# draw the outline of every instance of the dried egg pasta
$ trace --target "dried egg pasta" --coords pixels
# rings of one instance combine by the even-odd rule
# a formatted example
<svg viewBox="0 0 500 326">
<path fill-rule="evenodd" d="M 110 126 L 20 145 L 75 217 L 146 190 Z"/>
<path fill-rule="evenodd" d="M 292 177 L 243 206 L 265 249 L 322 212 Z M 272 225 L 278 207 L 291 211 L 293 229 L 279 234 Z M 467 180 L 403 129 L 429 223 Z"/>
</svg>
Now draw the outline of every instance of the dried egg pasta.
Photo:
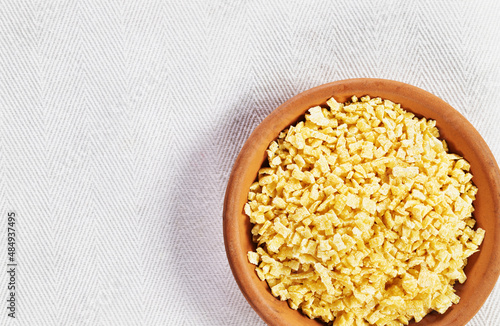
<svg viewBox="0 0 500 326">
<path fill-rule="evenodd" d="M 269 166 L 259 169 L 258 180 L 251 186 L 244 210 L 254 225 L 252 231 L 253 239 L 258 245 L 256 252 L 248 252 L 248 261 L 255 265 L 258 276 L 269 284 L 272 294 L 312 318 L 319 318 L 334 325 L 406 325 L 413 318 L 418 322 L 433 309 L 441 313 L 460 300 L 452 287 L 456 281 L 463 283 L 466 279 L 463 269 L 469 256 L 476 252 L 484 237 L 484 229 L 474 230 L 473 205 L 477 189 L 472 183 L 469 163 L 458 155 L 449 153 L 446 142 L 438 139 L 439 133 L 433 120 L 419 119 L 391 101 L 366 96 L 358 99 L 354 95 L 350 102 L 338 103 L 333 97 L 327 101 L 328 108 L 317 106 L 309 109 L 304 120 L 283 131 L 267 150 Z"/>
</svg>

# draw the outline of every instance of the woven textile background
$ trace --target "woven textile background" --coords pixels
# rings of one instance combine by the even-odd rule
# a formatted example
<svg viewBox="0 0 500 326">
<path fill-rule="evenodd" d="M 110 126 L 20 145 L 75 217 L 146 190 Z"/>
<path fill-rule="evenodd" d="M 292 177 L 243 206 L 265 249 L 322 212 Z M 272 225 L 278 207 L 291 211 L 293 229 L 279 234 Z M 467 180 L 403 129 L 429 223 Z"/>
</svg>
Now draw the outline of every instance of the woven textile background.
<svg viewBox="0 0 500 326">
<path fill-rule="evenodd" d="M 380 77 L 406 82 L 430 91 L 451 104 L 477 128 L 500 161 L 500 1 L 394 1 L 390 0 L 294 1 L 28 1 L 0 0 L 0 296 L 3 307 L 7 298 L 7 211 L 17 213 L 17 319 L 8 318 L 6 308 L 0 309 L 0 325 L 264 325 L 238 290 L 226 260 L 222 232 L 222 202 L 230 169 L 246 137 L 268 113 L 295 94 L 323 83 L 354 77 Z M 498 285 L 470 326 L 500 324 L 500 289 Z"/>
</svg>

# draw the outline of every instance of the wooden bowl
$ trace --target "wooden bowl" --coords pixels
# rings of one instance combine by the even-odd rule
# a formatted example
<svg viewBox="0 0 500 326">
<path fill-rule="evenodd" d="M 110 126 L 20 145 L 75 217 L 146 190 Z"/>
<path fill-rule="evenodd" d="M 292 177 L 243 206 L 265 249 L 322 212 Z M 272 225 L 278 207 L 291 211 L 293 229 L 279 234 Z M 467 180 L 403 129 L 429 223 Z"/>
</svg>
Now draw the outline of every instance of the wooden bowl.
<svg viewBox="0 0 500 326">
<path fill-rule="evenodd" d="M 479 252 L 469 258 L 465 271 L 468 278 L 464 284 L 455 286 L 461 302 L 449 308 L 443 315 L 433 311 L 417 324 L 420 325 L 465 325 L 478 311 L 492 290 L 500 273 L 500 174 L 498 166 L 489 148 L 480 135 L 464 117 L 443 100 L 419 88 L 399 82 L 388 80 L 363 78 L 340 81 L 322 85 L 306 91 L 290 99 L 275 110 L 255 129 L 246 142 L 235 162 L 226 190 L 223 215 L 223 224 L 226 253 L 234 276 L 245 298 L 265 322 L 270 325 L 324 325 L 319 321 L 310 319 L 298 311 L 291 309 L 286 302 L 280 301 L 272 295 L 266 282 L 260 280 L 254 270 L 254 266 L 247 261 L 247 252 L 256 248 L 251 238 L 251 225 L 247 216 L 242 212 L 251 183 L 256 179 L 257 173 L 265 158 L 265 152 L 270 142 L 278 137 L 279 132 L 299 120 L 310 107 L 318 105 L 326 106 L 326 100 L 333 96 L 339 102 L 346 102 L 352 95 L 378 97 L 402 104 L 403 108 L 419 116 L 436 120 L 442 138 L 446 140 L 451 151 L 464 157 L 471 165 L 472 180 L 478 188 L 477 198 L 474 202 L 476 225 L 487 231 Z"/>
</svg>

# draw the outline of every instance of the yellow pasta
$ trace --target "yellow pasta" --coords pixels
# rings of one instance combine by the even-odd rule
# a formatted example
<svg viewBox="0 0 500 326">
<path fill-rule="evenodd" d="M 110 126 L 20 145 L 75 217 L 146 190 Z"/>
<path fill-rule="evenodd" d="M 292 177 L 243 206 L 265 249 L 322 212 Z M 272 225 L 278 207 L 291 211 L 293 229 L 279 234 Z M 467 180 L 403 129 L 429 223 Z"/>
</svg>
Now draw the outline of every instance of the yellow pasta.
<svg viewBox="0 0 500 326">
<path fill-rule="evenodd" d="M 353 96 L 350 102 L 338 103 L 333 97 L 327 101 L 328 108 L 317 106 L 309 109 L 304 120 L 282 132 L 277 140 L 272 142 L 267 151 L 269 166 L 261 168 L 256 182 L 251 186 L 244 210 L 253 224 L 252 235 L 258 246 L 257 251 L 248 253 L 249 262 L 256 265 L 257 276 L 269 284 L 272 294 L 281 300 L 287 300 L 291 308 L 300 310 L 308 316 L 338 325 L 407 325 L 411 319 L 419 321 L 432 310 L 442 313 L 459 300 L 452 287 L 456 281 L 462 283 L 467 279 L 463 270 L 469 256 L 477 251 L 485 235 L 482 229 L 473 230 L 473 202 L 478 189 L 471 183 L 470 164 L 458 155 L 448 153 L 446 142 L 439 139 L 439 132 L 433 120 L 419 119 L 391 101 L 365 96 L 359 99 Z"/>
</svg>

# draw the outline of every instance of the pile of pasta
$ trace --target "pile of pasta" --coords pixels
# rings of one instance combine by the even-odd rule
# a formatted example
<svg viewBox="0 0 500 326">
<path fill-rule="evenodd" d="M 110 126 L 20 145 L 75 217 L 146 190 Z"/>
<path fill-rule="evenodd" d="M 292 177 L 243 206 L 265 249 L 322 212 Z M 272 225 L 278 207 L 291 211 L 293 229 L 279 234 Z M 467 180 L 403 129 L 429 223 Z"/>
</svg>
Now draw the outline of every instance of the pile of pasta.
<svg viewBox="0 0 500 326">
<path fill-rule="evenodd" d="M 255 264 L 258 277 L 269 284 L 272 294 L 308 316 L 338 325 L 407 325 L 412 318 L 417 322 L 433 309 L 441 313 L 460 300 L 453 288 L 455 282 L 465 283 L 466 276 L 463 270 L 469 257 L 478 250 L 485 233 L 483 229 L 474 230 L 473 205 L 477 189 L 472 183 L 469 163 L 458 155 L 448 152 L 446 141 L 440 140 L 435 121 L 416 117 L 391 101 L 365 96 L 359 99 L 353 96 L 349 102 L 339 104 L 333 97 L 327 101 L 328 107 L 315 106 L 309 109 L 304 120 L 285 130 L 269 145 L 267 165 L 259 170 L 257 181 L 251 186 L 244 209 L 253 224 L 252 235 L 258 246 L 255 252 L 248 252 L 248 262 Z"/>
</svg>

